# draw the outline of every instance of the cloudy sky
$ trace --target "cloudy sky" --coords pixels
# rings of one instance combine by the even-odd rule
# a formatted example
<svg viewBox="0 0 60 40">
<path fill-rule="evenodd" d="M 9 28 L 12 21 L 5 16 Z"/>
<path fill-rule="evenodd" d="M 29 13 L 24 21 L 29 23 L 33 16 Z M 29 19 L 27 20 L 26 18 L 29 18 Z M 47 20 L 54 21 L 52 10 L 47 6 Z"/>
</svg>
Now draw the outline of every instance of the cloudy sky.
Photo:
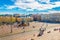
<svg viewBox="0 0 60 40">
<path fill-rule="evenodd" d="M 0 13 L 11 13 L 9 12 L 14 13 L 22 13 L 20 14 L 29 13 L 35 13 L 48 12 L 46 13 L 53 12 L 60 12 L 60 0 L 0 0 Z"/>
</svg>

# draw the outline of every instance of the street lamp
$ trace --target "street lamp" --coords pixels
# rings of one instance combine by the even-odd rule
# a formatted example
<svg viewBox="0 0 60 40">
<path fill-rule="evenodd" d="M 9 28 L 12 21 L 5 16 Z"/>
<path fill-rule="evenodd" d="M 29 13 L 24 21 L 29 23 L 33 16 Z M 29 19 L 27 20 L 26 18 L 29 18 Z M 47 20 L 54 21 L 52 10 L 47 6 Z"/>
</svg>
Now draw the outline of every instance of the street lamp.
<svg viewBox="0 0 60 40">
<path fill-rule="evenodd" d="M 11 16 L 11 34 L 12 32 L 12 14 Z"/>
</svg>

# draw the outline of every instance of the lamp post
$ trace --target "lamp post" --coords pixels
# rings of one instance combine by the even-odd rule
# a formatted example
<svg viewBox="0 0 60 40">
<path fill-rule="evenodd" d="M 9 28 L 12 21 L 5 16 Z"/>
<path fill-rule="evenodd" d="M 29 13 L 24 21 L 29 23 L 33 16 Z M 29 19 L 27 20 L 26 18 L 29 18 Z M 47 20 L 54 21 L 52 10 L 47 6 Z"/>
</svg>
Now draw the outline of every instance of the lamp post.
<svg viewBox="0 0 60 40">
<path fill-rule="evenodd" d="M 12 32 L 12 14 L 11 16 L 11 34 Z"/>
</svg>

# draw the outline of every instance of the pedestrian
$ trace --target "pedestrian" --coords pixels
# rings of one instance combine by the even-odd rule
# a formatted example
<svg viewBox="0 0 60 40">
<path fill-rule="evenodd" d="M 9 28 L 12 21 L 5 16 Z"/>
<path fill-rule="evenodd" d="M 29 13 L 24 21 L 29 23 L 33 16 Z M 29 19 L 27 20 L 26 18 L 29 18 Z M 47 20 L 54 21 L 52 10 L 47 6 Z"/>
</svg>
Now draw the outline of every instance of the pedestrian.
<svg viewBox="0 0 60 40">
<path fill-rule="evenodd" d="M 60 29 L 59 27 L 59 31 L 60 33 Z"/>
</svg>

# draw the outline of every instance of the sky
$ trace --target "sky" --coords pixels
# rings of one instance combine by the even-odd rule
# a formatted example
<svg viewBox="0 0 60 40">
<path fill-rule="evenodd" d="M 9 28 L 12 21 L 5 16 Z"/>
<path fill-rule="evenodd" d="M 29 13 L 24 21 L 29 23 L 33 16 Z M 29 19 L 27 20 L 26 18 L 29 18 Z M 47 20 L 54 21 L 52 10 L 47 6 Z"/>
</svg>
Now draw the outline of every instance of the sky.
<svg viewBox="0 0 60 40">
<path fill-rule="evenodd" d="M 60 0 L 0 0 L 0 14 L 7 14 L 5 13 L 12 14 L 17 13 L 21 14 L 25 14 L 34 13 L 54 13 L 59 12 L 60 14 Z"/>
</svg>

